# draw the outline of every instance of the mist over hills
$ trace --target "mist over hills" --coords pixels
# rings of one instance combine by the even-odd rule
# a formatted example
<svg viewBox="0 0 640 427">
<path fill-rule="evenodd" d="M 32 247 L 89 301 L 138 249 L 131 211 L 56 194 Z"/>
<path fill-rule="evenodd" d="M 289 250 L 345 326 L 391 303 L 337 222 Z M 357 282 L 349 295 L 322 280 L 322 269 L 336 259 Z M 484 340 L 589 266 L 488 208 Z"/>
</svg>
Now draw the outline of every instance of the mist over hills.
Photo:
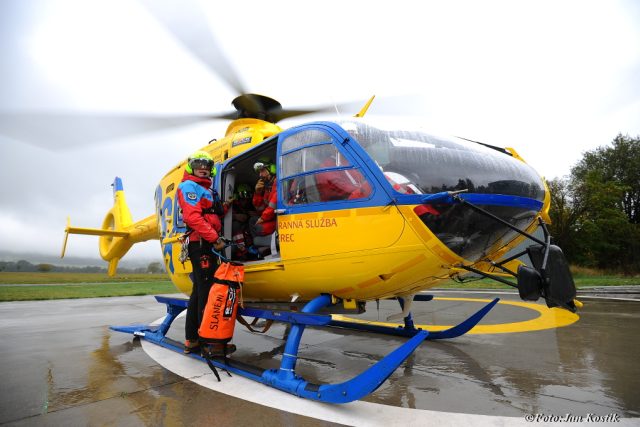
<svg viewBox="0 0 640 427">
<path fill-rule="evenodd" d="M 0 261 L 15 262 L 22 260 L 28 261 L 33 264 L 48 264 L 65 267 L 93 267 L 93 266 L 106 268 L 109 264 L 100 258 L 96 257 L 80 257 L 66 256 L 62 259 L 58 256 L 47 254 L 8 251 L 4 250 L 0 250 Z M 124 259 L 119 262 L 120 267 L 132 269 L 146 267 L 153 262 L 162 262 L 162 258 L 160 256 L 152 258 L 142 258 Z"/>
</svg>

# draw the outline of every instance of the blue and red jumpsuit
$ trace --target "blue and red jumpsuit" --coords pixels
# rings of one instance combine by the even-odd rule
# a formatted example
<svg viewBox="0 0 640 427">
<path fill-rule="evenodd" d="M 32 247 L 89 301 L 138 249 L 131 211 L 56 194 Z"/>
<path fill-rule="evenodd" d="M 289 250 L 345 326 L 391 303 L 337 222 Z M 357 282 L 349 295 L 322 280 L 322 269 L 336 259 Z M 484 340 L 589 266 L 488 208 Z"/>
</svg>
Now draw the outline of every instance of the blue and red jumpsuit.
<svg viewBox="0 0 640 427">
<path fill-rule="evenodd" d="M 219 260 L 212 252 L 213 244 L 220 236 L 222 224 L 219 216 L 213 212 L 214 202 L 214 196 L 211 188 L 212 182 L 210 178 L 202 178 L 185 172 L 183 179 L 177 190 L 178 202 L 183 214 L 183 219 L 187 226 L 190 233 L 189 238 L 188 251 L 193 270 L 193 287 L 188 303 L 185 327 L 186 339 L 193 342 L 198 341 L 198 329 L 201 323 L 203 313 Z"/>
</svg>

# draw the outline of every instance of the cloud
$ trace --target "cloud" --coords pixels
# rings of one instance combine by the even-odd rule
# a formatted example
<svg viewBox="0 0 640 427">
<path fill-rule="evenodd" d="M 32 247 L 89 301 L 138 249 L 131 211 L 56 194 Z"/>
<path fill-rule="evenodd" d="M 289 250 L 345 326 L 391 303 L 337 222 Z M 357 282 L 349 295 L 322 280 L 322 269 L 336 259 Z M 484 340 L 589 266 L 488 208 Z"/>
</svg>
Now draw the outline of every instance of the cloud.
<svg viewBox="0 0 640 427">
<path fill-rule="evenodd" d="M 370 113 L 407 115 L 451 133 L 498 146 L 513 147 L 546 178 L 565 175 L 584 151 L 610 142 L 619 132 L 640 135 L 640 88 L 637 77 L 640 60 L 640 30 L 637 26 L 638 7 L 635 2 L 546 1 L 527 3 L 506 1 L 472 2 L 407 2 L 400 5 L 379 1 L 327 2 L 318 5 L 284 1 L 280 8 L 298 15 L 296 19 L 274 10 L 272 3 L 249 1 L 242 3 L 243 21 L 228 18 L 238 14 L 237 3 L 201 3 L 216 39 L 249 90 L 275 97 L 286 107 L 303 107 L 362 100 L 378 94 Z M 122 178 L 134 221 L 154 213 L 153 193 L 163 174 L 197 148 L 223 135 L 228 122 L 218 121 L 93 142 L 76 132 L 66 138 L 67 144 L 44 127 L 20 130 L 38 137 L 37 144 L 28 144 L 16 137 L 16 121 L 7 121 L 8 113 L 53 111 L 62 113 L 167 114 L 218 113 L 228 111 L 234 92 L 186 50 L 138 3 L 120 0 L 110 2 L 7 0 L 0 2 L 0 118 L 0 177 L 0 242 L 5 246 L 58 253 L 67 215 L 77 226 L 98 227 L 112 203 L 111 183 L 116 175 Z M 97 253 L 97 241 L 94 237 L 73 236 L 69 253 Z M 157 241 L 133 249 L 132 257 L 157 253 Z M 412 95 L 402 100 L 391 101 L 395 95 Z"/>
</svg>

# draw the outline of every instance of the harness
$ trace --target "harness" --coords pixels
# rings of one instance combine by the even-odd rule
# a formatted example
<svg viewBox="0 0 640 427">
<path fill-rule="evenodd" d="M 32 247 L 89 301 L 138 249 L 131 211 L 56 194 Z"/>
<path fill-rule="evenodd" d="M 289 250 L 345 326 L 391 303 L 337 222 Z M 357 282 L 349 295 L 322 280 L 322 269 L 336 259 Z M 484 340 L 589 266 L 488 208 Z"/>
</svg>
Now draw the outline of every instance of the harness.
<svg viewBox="0 0 640 427">
<path fill-rule="evenodd" d="M 202 215 L 211 214 L 222 216 L 224 215 L 224 206 L 221 201 L 220 197 L 215 189 L 211 189 L 212 193 L 212 206 L 207 208 L 203 208 L 201 212 Z M 185 224 L 186 232 L 178 239 L 181 243 L 181 251 L 178 259 L 183 265 L 189 259 L 188 250 L 188 245 L 190 240 L 190 236 L 195 230 L 191 228 L 188 224 Z M 203 245 L 203 240 L 201 237 L 200 242 L 201 248 Z"/>
</svg>

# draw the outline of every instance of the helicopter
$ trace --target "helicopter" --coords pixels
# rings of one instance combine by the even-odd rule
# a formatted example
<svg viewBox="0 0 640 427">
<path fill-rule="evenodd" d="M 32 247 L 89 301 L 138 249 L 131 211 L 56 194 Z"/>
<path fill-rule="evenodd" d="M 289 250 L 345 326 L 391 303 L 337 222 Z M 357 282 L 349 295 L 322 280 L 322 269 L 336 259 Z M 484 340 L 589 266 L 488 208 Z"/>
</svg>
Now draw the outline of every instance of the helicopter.
<svg viewBox="0 0 640 427">
<path fill-rule="evenodd" d="M 339 404 L 363 397 L 377 388 L 425 339 L 453 338 L 470 330 L 497 304 L 497 298 L 461 324 L 444 331 L 428 332 L 415 327 L 411 317 L 412 302 L 430 300 L 419 292 L 471 272 L 516 287 L 523 300 L 534 301 L 543 296 L 548 306 L 576 311 L 575 286 L 561 250 L 552 243 L 547 228 L 550 195 L 543 180 L 511 149 L 499 149 L 463 139 L 381 126 L 372 120 L 362 120 L 369 103 L 353 119 L 331 122 L 318 120 L 282 130 L 275 122 L 283 110 L 278 102 L 263 95 L 243 94 L 234 100 L 239 118 L 230 123 L 226 136 L 201 148 L 215 159 L 214 187 L 223 199 L 231 198 L 237 185 L 256 181 L 257 177 L 252 165 L 266 158 L 273 159 L 278 184 L 277 226 L 265 255 L 253 260 L 235 259 L 229 247 L 224 254 L 231 260 L 244 263 L 245 279 L 242 291 L 245 306 L 238 313 L 254 318 L 288 322 L 294 325 L 290 334 L 280 370 L 257 370 L 229 358 L 218 366 L 302 397 Z M 155 213 L 134 223 L 127 207 L 122 180 L 117 177 L 113 183 L 114 204 L 98 230 L 67 225 L 63 253 L 69 234 L 99 235 L 100 255 L 109 263 L 108 274 L 115 274 L 118 262 L 135 243 L 158 238 L 166 270 L 178 290 L 189 295 L 191 264 L 180 262 L 181 237 L 187 231 L 175 196 L 187 162 L 183 160 L 165 174 L 155 191 Z M 405 344 L 353 380 L 337 385 L 313 385 L 295 375 L 295 359 L 304 327 L 327 325 L 411 337 Z M 404 320 L 402 328 L 383 327 L 332 319 L 331 314 L 361 314 L 367 301 L 396 298 L 401 302 L 401 312 L 388 320 Z M 138 326 L 112 327 L 118 331 L 131 333 L 176 351 L 183 347 L 165 336 L 173 321 L 186 306 L 186 300 L 157 296 L 158 301 L 167 305 L 168 315 L 160 327 Z M 231 242 L 233 207 L 224 216 L 224 237 Z M 534 243 L 514 255 L 506 256 L 526 239 Z M 327 184 L 343 185 L 344 191 L 327 195 Z M 543 241 L 532 234 L 539 226 L 543 231 Z M 527 266 L 518 258 L 528 254 L 532 266 Z M 509 275 L 516 279 L 515 284 L 504 278 Z"/>
<path fill-rule="evenodd" d="M 237 183 L 254 183 L 257 178 L 252 166 L 260 159 L 273 159 L 279 183 L 277 232 L 273 234 L 268 256 L 246 263 L 247 280 L 243 295 L 249 300 L 311 300 L 321 290 L 348 301 L 365 301 L 416 293 L 464 271 L 511 271 L 523 266 L 515 258 L 501 265 L 494 262 L 528 237 L 541 245 L 547 244 L 531 235 L 535 228 L 548 221 L 549 193 L 543 180 L 511 149 L 498 150 L 466 140 L 398 129 L 385 130 L 360 119 L 366 111 L 366 106 L 351 120 L 340 122 L 313 122 L 284 130 L 274 124 L 282 108 L 277 101 L 262 95 L 244 94 L 234 100 L 240 117 L 230 123 L 225 137 L 202 148 L 214 158 L 216 169 L 214 186 L 223 199 L 232 197 Z M 122 180 L 117 177 L 114 183 L 114 206 L 107 214 L 100 230 L 66 226 L 67 234 L 99 234 L 100 255 L 109 263 L 108 274 L 114 275 L 119 261 L 135 243 L 153 239 L 160 239 L 166 269 L 172 281 L 182 293 L 190 293 L 189 265 L 178 261 L 182 236 L 186 230 L 175 195 L 186 165 L 184 159 L 162 178 L 155 191 L 155 214 L 134 223 L 126 204 Z M 349 191 L 327 195 L 326 180 L 328 173 L 338 183 L 348 180 Z M 225 216 L 224 237 L 231 240 L 232 205 Z M 572 299 L 555 303 L 570 309 Z M 300 193 L 294 200 L 293 187 Z"/>
<path fill-rule="evenodd" d="M 575 286 L 561 249 L 554 245 L 547 229 L 550 195 L 544 180 L 511 148 L 502 148 L 462 138 L 439 135 L 419 129 L 400 128 L 365 116 L 373 97 L 351 119 L 314 121 L 284 129 L 277 124 L 282 120 L 331 108 L 287 110 L 274 98 L 246 92 L 237 82 L 223 57 L 203 60 L 239 94 L 232 103 L 236 111 L 208 117 L 231 120 L 224 136 L 200 148 L 215 159 L 214 188 L 223 200 L 231 199 L 239 185 L 256 183 L 254 164 L 268 158 L 278 179 L 277 229 L 257 260 L 235 259 L 231 247 L 225 250 L 226 258 L 244 263 L 245 277 L 241 315 L 291 324 L 280 368 L 263 370 L 226 357 L 215 366 L 302 397 L 330 403 L 345 403 L 370 394 L 425 340 L 454 338 L 468 332 L 497 304 L 497 298 L 460 324 L 444 331 L 429 331 L 414 327 L 410 309 L 415 301 L 428 301 L 430 296 L 420 293 L 450 279 L 474 274 L 487 277 L 517 288 L 522 300 L 535 301 L 542 297 L 549 307 L 576 311 Z M 99 235 L 99 251 L 113 276 L 120 260 L 135 243 L 158 239 L 167 275 L 182 293 L 191 293 L 191 265 L 180 261 L 181 237 L 187 231 L 175 196 L 187 162 L 181 160 L 161 178 L 156 188 L 154 212 L 142 220 L 134 221 L 127 206 L 122 178 L 116 177 L 113 184 L 114 204 L 99 228 L 66 227 L 63 256 L 69 234 Z M 404 336 L 410 339 L 360 375 L 341 384 L 313 384 L 295 374 L 299 343 L 306 326 L 333 326 Z M 167 315 L 161 324 L 112 327 L 181 353 L 182 346 L 165 336 L 173 321 L 187 306 L 180 298 L 156 297 L 167 306 Z M 381 327 L 333 319 L 332 313 L 362 314 L 366 302 L 394 298 L 400 302 L 400 311 L 392 320 L 402 320 L 402 327 Z M 232 241 L 233 204 L 224 218 L 223 235 Z M 175 27 L 169 27 L 179 40 L 186 40 Z M 532 242 L 523 250 L 516 250 L 526 240 Z M 172 26 L 159 11 L 158 20 Z M 540 227 L 542 239 L 533 234 Z M 519 258 L 529 257 L 528 266 Z M 328 192 L 331 185 L 340 191 Z"/>
</svg>

